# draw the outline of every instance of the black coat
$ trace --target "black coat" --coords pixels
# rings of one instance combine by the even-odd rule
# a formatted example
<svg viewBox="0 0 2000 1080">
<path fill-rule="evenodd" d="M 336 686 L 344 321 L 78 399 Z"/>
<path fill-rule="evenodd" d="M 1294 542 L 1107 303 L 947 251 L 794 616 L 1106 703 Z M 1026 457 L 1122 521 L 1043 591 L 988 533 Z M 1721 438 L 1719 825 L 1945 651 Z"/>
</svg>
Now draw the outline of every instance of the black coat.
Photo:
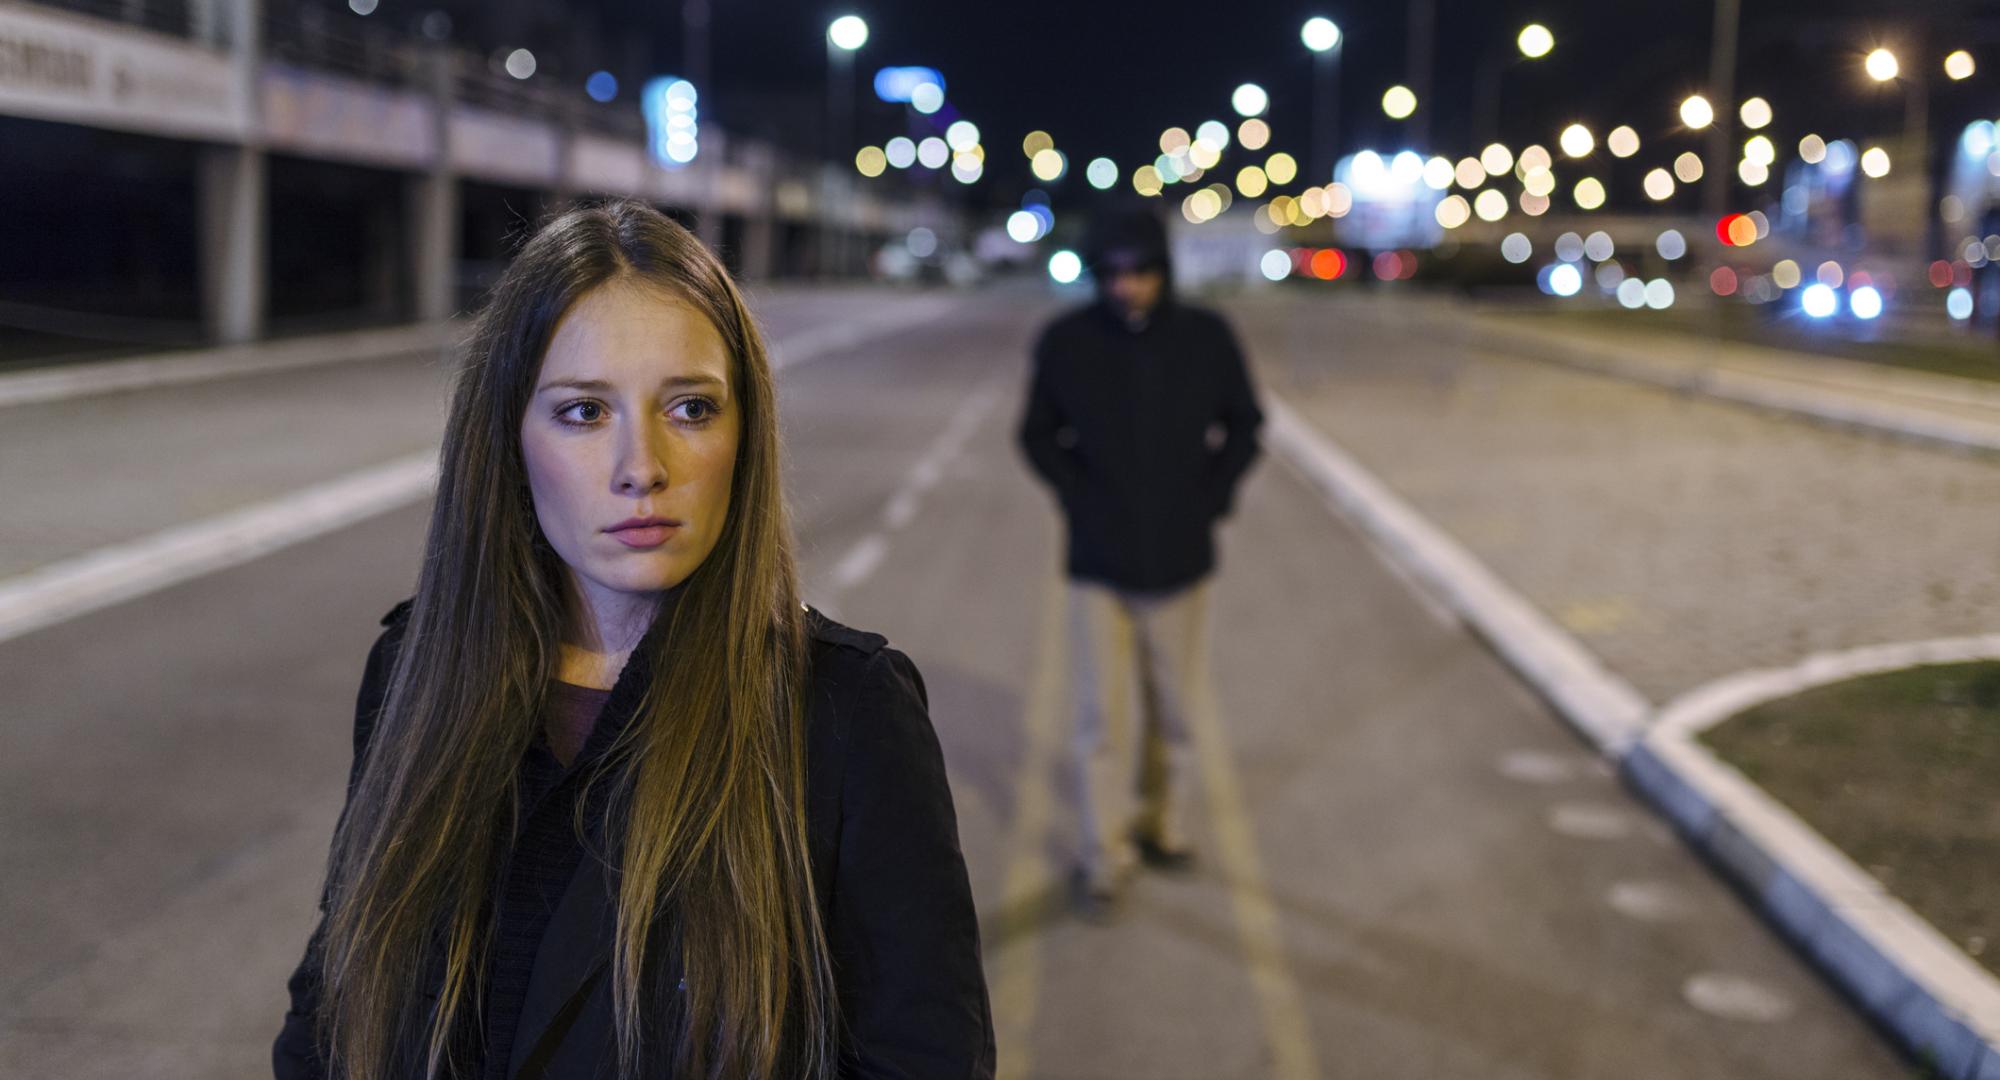
<svg viewBox="0 0 2000 1080">
<path fill-rule="evenodd" d="M 807 616 L 813 658 L 807 752 L 808 822 L 811 863 L 836 975 L 843 1031 L 841 1076 L 892 1078 L 977 1078 L 994 1074 L 994 1038 L 980 955 L 979 933 L 940 748 L 929 718 L 923 680 L 912 662 L 882 637 L 843 626 L 814 611 Z M 507 1077 L 579 1080 L 616 1075 L 610 977 L 603 967 L 612 945 L 615 898 L 606 890 L 606 874 L 588 860 L 572 875 L 541 940 L 516 1027 Z M 316 932 L 289 984 L 291 1003 L 272 1051 L 277 1080 L 317 1080 L 326 1076 L 322 1050 L 314 1041 L 310 1021 L 320 990 Z M 386 629 L 370 652 L 357 703 L 350 799 L 400 638 L 407 601 L 383 619 Z M 629 722 L 648 678 L 641 648 L 619 677 L 598 724 Z M 653 1042 L 642 1075 L 664 1076 L 667 1048 Z M 401 1075 L 420 1076 L 416 1046 L 400 1047 Z M 443 972 L 433 959 L 424 997 L 435 1004 Z"/>
<path fill-rule="evenodd" d="M 1170 590 L 1193 584 L 1214 567 L 1213 524 L 1231 510 L 1236 486 L 1258 453 L 1257 434 L 1262 418 L 1241 352 L 1227 323 L 1216 312 L 1175 302 L 1169 295 L 1143 330 L 1134 332 L 1104 302 L 1078 308 L 1053 320 L 1034 346 L 1032 380 L 1018 435 L 1022 450 L 1059 500 L 1068 525 L 1068 576 L 1135 591 Z"/>
</svg>

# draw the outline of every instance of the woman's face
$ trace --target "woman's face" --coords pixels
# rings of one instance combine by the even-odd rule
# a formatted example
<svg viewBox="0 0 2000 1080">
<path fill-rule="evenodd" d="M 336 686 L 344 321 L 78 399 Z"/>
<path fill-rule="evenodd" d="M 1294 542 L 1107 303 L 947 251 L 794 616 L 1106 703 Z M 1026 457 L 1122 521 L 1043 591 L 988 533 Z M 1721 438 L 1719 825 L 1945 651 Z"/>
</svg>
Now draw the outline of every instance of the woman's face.
<svg viewBox="0 0 2000 1080">
<path fill-rule="evenodd" d="M 622 610 L 684 581 L 713 550 L 728 514 L 741 417 L 729 378 L 731 363 L 721 336 L 705 316 L 657 285 L 619 280 L 597 287 L 578 300 L 556 325 L 521 425 L 521 444 L 533 502 L 541 529 L 593 611 Z"/>
</svg>

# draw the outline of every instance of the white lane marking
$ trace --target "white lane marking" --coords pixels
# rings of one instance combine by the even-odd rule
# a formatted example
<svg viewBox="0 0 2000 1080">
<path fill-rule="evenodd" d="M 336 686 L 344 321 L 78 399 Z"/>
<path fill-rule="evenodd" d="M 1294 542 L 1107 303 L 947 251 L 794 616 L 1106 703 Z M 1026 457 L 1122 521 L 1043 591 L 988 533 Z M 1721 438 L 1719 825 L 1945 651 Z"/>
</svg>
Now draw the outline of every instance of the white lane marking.
<svg viewBox="0 0 2000 1080">
<path fill-rule="evenodd" d="M 870 533 L 860 539 L 842 558 L 831 573 L 830 588 L 836 591 L 844 591 L 866 580 L 886 557 L 888 549 L 887 539 L 881 533 Z"/>
<path fill-rule="evenodd" d="M 377 360 L 402 354 L 425 355 L 438 353 L 449 347 L 459 327 L 449 322 L 284 341 L 267 342 L 107 361 L 70 364 L 0 376 L 0 407 L 68 399 L 105 393 L 268 373 L 339 362 Z"/>
<path fill-rule="evenodd" d="M 1676 886 L 1660 881 L 1631 880 L 1615 882 L 1607 891 L 1604 898 L 1607 905 L 1619 913 L 1641 922 L 1660 923 L 1681 921 L 1692 916 L 1694 905 L 1687 893 Z"/>
<path fill-rule="evenodd" d="M 865 582 L 885 559 L 888 547 L 886 533 L 899 531 L 910 523 L 921 509 L 922 498 L 941 480 L 950 464 L 963 452 L 973 432 L 997 399 L 997 383 L 991 380 L 974 390 L 956 409 L 947 424 L 919 456 L 884 507 L 882 529 L 865 534 L 837 561 L 827 584 L 829 594 L 837 595 Z"/>
<path fill-rule="evenodd" d="M 435 489 L 438 449 L 432 449 L 307 487 L 284 496 L 47 564 L 0 581 L 0 642 L 194 578 L 227 568 L 426 497 Z M 177 375 L 164 358 L 114 362 L 65 382 L 60 371 L 0 378 L 0 395 L 12 391 L 20 401 L 42 400 L 325 362 L 330 358 L 304 348 L 304 342 L 268 346 L 280 359 L 249 368 L 244 348 L 217 351 L 217 356 L 189 360 L 188 376 Z M 905 313 L 893 319 L 872 319 L 847 337 L 850 344 L 921 320 Z M 872 572 L 884 553 L 859 551 L 847 555 L 857 582 Z M 979 416 L 957 417 L 947 429 L 954 454 Z M 951 303 L 936 301 L 918 306 L 926 319 Z M 826 349 L 794 351 L 792 364 L 826 353 Z"/>
<path fill-rule="evenodd" d="M 1547 823 L 1551 829 L 1564 835 L 1581 839 L 1604 840 L 1622 839 L 1632 832 L 1633 820 L 1630 814 L 1620 808 L 1604 804 L 1586 803 L 1563 803 L 1551 808 L 1547 816 Z"/>
<path fill-rule="evenodd" d="M 772 341 L 770 348 L 773 368 L 780 371 L 820 357 L 856 347 L 868 341 L 904 331 L 925 323 L 940 320 L 960 302 L 950 297 L 930 297 L 874 309 L 869 314 L 858 317 L 849 317 L 791 334 L 781 341 Z"/>
<path fill-rule="evenodd" d="M 1779 991 L 1745 976 L 1726 973 L 1700 973 L 1688 978 L 1683 987 L 1683 997 L 1695 1008 L 1705 1013 L 1725 1019 L 1754 1023 L 1773 1023 L 1788 1018 L 1797 1010 L 1791 999 Z"/>
<path fill-rule="evenodd" d="M 437 451 L 433 449 L 300 490 L 294 494 L 169 529 L 41 567 L 0 582 L 0 642 L 260 556 L 406 504 L 433 491 L 436 481 Z"/>
<path fill-rule="evenodd" d="M 1565 755 L 1533 750 L 1517 750 L 1502 755 L 1496 766 L 1500 774 L 1510 779 L 1533 784 L 1561 784 L 1575 779 L 1579 771 L 1575 762 Z"/>
</svg>

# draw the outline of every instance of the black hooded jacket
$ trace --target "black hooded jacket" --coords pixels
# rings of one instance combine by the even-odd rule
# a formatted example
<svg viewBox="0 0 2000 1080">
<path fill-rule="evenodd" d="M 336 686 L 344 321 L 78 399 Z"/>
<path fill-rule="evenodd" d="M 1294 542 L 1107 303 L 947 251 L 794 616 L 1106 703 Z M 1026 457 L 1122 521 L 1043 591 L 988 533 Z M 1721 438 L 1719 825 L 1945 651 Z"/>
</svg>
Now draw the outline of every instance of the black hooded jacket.
<svg viewBox="0 0 2000 1080">
<path fill-rule="evenodd" d="M 1107 297 L 1053 319 L 1034 346 L 1032 377 L 1018 441 L 1037 473 L 1054 489 L 1068 524 L 1068 576 L 1134 591 L 1166 591 L 1194 584 L 1214 569 L 1213 524 L 1231 510 L 1236 486 L 1257 455 L 1262 417 L 1236 336 L 1220 314 L 1175 299 L 1165 232 L 1155 217 L 1137 214 L 1112 220 L 1093 235 L 1087 251 L 1094 267 L 1111 254 L 1137 255 L 1168 273 L 1162 299 L 1143 329 L 1133 330 Z"/>
</svg>

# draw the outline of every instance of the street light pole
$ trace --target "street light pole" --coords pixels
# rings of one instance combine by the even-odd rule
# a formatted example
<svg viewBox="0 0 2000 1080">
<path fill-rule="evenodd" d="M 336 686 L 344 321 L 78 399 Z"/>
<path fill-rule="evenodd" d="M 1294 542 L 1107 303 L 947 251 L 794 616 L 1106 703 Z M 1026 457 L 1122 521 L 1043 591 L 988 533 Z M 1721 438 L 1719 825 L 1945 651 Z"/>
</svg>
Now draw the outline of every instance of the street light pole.
<svg viewBox="0 0 2000 1080">
<path fill-rule="evenodd" d="M 851 191 L 852 180 L 841 171 L 841 165 L 853 151 L 853 53 L 866 43 L 868 35 L 866 23 L 856 15 L 846 15 L 831 21 L 826 32 L 829 107 L 831 115 L 827 133 L 828 151 L 822 173 L 823 213 L 834 215 L 831 227 L 825 230 L 827 251 L 820 260 L 823 270 L 845 271 L 847 261 L 848 219 L 852 208 L 846 194 Z"/>
<path fill-rule="evenodd" d="M 1709 219 L 1719 220 L 1727 211 L 1734 170 L 1731 166 L 1731 147 L 1734 136 L 1737 111 L 1734 88 L 1739 24 L 1739 0 L 1716 0 L 1709 79 L 1714 115 L 1708 134 L 1706 183 L 1703 190 L 1704 208 Z"/>
<path fill-rule="evenodd" d="M 1338 150 L 1338 77 L 1340 53 L 1345 37 L 1335 23 L 1323 17 L 1307 19 L 1301 31 L 1302 42 L 1314 53 L 1314 86 L 1309 145 L 1309 175 L 1322 182 L 1331 181 Z"/>
</svg>

